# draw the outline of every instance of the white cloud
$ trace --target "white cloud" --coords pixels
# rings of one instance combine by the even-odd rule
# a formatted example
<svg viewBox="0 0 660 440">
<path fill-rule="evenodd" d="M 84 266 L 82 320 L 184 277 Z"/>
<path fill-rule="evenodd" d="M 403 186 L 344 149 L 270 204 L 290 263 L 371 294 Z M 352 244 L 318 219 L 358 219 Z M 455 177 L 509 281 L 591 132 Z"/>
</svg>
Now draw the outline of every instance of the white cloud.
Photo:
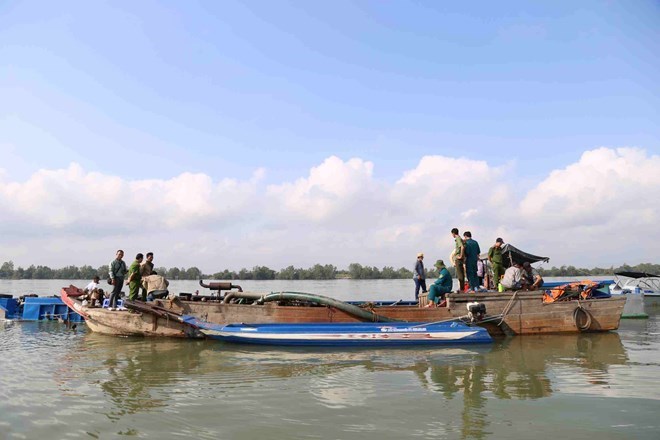
<svg viewBox="0 0 660 440">
<path fill-rule="evenodd" d="M 45 264 L 55 267 L 71 264 L 104 264 L 120 246 L 130 254 L 150 250 L 156 252 L 160 264 L 171 266 L 197 266 L 205 271 L 266 265 L 277 269 L 291 264 L 306 267 L 319 263 L 345 267 L 352 262 L 381 266 L 411 266 L 416 253 L 423 250 L 430 261 L 448 257 L 452 244 L 449 229 L 470 230 L 485 252 L 497 236 L 531 252 L 551 256 L 551 264 L 587 266 L 657 261 L 660 178 L 660 158 L 640 149 L 625 148 L 615 149 L 601 148 L 585 152 L 577 162 L 555 171 L 520 196 L 511 189 L 520 186 L 515 163 L 496 168 L 483 161 L 425 155 L 416 166 L 391 182 L 374 178 L 374 163 L 358 158 L 343 160 L 333 155 L 296 180 L 263 187 L 264 169 L 258 169 L 244 179 L 215 180 L 203 173 L 184 173 L 169 179 L 129 180 L 101 173 L 86 171 L 75 163 L 64 169 L 38 171 L 23 182 L 0 181 L 0 232 L 0 261 L 13 260 L 18 264 Z"/>
<path fill-rule="evenodd" d="M 657 244 L 660 238 L 657 226 L 660 215 L 658 203 L 660 199 L 660 156 L 647 154 L 644 150 L 636 148 L 600 148 L 583 153 L 579 161 L 560 170 L 555 170 L 543 181 L 528 192 L 521 202 L 519 211 L 525 230 L 520 233 L 521 239 L 533 239 L 534 234 L 539 244 L 558 249 L 562 258 L 575 262 L 581 255 L 586 259 L 607 265 L 612 264 L 617 265 L 623 262 L 657 262 Z"/>
<path fill-rule="evenodd" d="M 169 180 L 144 180 L 130 181 L 96 172 L 86 172 L 77 164 L 73 163 L 67 169 L 38 171 L 26 181 L 6 183 L 0 186 L 0 204 L 14 227 L 19 229 L 22 223 L 28 228 L 41 228 L 42 232 L 60 233 L 64 231 L 93 232 L 99 230 L 109 233 L 123 233 L 140 227 L 173 229 L 206 226 L 237 218 L 251 209 L 263 170 L 257 170 L 250 180 L 244 181 L 225 179 L 217 183 L 205 174 L 184 173 Z"/>
</svg>

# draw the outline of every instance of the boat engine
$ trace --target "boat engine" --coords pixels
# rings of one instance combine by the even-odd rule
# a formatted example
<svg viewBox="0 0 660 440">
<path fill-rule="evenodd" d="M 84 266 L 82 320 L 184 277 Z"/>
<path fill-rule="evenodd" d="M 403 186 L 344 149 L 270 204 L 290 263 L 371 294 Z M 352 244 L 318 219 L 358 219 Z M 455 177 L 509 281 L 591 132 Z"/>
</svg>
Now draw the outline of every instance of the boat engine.
<svg viewBox="0 0 660 440">
<path fill-rule="evenodd" d="M 468 319 L 472 322 L 478 322 L 484 319 L 486 312 L 486 307 L 484 303 L 472 302 L 467 303 Z"/>
</svg>

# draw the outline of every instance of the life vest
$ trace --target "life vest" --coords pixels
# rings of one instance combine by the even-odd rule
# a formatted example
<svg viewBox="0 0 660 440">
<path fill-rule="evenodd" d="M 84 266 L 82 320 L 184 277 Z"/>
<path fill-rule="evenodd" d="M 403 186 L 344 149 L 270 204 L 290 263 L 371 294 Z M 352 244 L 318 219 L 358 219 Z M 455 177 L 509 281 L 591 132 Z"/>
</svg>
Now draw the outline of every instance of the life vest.
<svg viewBox="0 0 660 440">
<path fill-rule="evenodd" d="M 583 299 L 587 299 L 592 296 L 592 292 L 600 286 L 600 283 L 588 280 L 573 282 L 544 291 L 543 303 L 550 303 L 564 300 L 571 300 L 576 298 Z"/>
</svg>

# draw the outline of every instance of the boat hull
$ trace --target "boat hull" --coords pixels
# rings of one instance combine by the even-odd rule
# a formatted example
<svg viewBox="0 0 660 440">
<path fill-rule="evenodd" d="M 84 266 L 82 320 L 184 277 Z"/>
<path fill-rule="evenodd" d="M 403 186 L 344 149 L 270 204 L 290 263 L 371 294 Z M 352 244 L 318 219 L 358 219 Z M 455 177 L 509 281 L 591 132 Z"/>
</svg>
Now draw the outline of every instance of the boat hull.
<svg viewBox="0 0 660 440">
<path fill-rule="evenodd" d="M 162 318 L 152 314 L 131 313 L 127 310 L 120 310 L 112 311 L 102 308 L 92 308 L 84 306 L 71 294 L 81 290 L 73 286 L 62 289 L 61 294 L 62 301 L 70 308 L 84 317 L 87 325 L 91 331 L 101 334 L 116 336 L 150 336 L 184 338 L 201 338 L 205 336 L 189 326 L 182 323 L 175 319 Z"/>
<path fill-rule="evenodd" d="M 543 291 L 530 292 L 492 292 L 469 294 L 447 294 L 448 307 L 426 308 L 413 305 L 364 305 L 380 315 L 396 320 L 411 322 L 435 322 L 463 316 L 467 313 L 467 303 L 476 301 L 486 304 L 487 315 L 492 317 L 506 312 L 504 318 L 480 324 L 492 335 L 520 335 L 531 334 L 593 332 L 616 330 L 619 325 L 626 298 L 603 298 L 581 301 L 563 301 L 547 304 L 542 303 Z M 177 299 L 173 301 L 157 300 L 153 303 L 178 315 L 192 315 L 207 322 L 224 325 L 235 323 L 325 323 L 360 322 L 357 318 L 333 307 L 321 306 L 286 305 L 273 302 L 262 304 L 237 304 L 218 301 L 184 301 Z M 125 312 L 109 312 L 104 309 L 88 309 L 85 313 L 92 319 L 88 324 L 92 331 L 107 334 L 153 336 L 171 336 L 186 337 L 186 333 L 179 327 L 169 328 L 166 320 L 157 318 L 155 325 L 147 314 L 132 316 Z M 589 326 L 585 326 L 575 319 L 577 307 L 588 313 Z M 584 318 L 584 313 L 580 312 L 578 317 Z"/>
<path fill-rule="evenodd" d="M 400 347 L 426 345 L 446 345 L 490 343 L 492 339 L 486 330 L 480 327 L 471 327 L 459 322 L 443 323 L 396 323 L 325 323 L 303 324 L 239 324 L 221 325 L 208 323 L 191 316 L 184 316 L 182 320 L 197 328 L 209 338 L 235 343 L 266 345 L 291 346 L 380 347 Z"/>
<path fill-rule="evenodd" d="M 504 314 L 502 319 L 488 322 L 481 324 L 493 335 L 505 334 L 507 335 L 544 334 L 609 331 L 618 329 L 626 299 L 618 297 L 602 298 L 577 301 L 559 301 L 551 303 L 542 303 L 543 291 L 532 291 L 530 292 L 489 292 L 470 294 L 454 294 L 448 295 L 448 304 L 451 314 L 458 317 L 467 308 L 467 303 L 476 301 L 485 304 L 489 317 Z"/>
</svg>

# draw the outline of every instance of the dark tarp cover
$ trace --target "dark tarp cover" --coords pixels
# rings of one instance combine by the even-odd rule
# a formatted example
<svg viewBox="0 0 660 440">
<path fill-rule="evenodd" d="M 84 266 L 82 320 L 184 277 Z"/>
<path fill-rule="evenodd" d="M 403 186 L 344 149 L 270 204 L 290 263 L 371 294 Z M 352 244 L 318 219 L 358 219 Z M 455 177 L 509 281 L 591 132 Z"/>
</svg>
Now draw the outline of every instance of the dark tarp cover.
<svg viewBox="0 0 660 440">
<path fill-rule="evenodd" d="M 506 269 L 511 266 L 513 261 L 522 265 L 525 262 L 533 263 L 540 262 L 548 262 L 550 258 L 546 257 L 538 256 L 524 252 L 513 246 L 509 244 L 502 245 L 503 264 Z"/>
<path fill-rule="evenodd" d="M 632 272 L 625 271 L 621 272 L 615 272 L 615 275 L 620 276 L 637 279 L 642 278 L 660 278 L 660 276 L 659 275 L 651 274 L 643 272 Z"/>
</svg>

